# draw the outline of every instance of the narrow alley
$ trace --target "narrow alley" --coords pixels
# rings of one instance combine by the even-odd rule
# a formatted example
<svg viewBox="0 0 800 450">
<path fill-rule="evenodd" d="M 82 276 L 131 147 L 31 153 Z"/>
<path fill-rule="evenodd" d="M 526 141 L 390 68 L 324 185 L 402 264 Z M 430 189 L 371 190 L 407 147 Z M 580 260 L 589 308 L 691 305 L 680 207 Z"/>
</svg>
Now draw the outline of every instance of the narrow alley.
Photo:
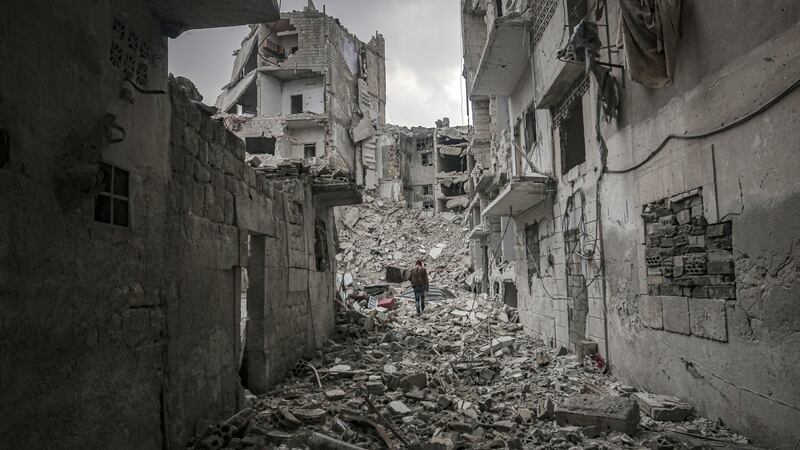
<svg viewBox="0 0 800 450">
<path fill-rule="evenodd" d="M 800 3 L 796 0 L 219 0 L 4 0 L 0 27 L 0 246 L 0 449 L 153 449 L 170 450 L 329 449 L 800 450 L 800 114 Z"/>
<path fill-rule="evenodd" d="M 748 439 L 730 430 L 721 420 L 703 418 L 687 403 L 673 397 L 646 393 L 641 387 L 628 385 L 607 374 L 607 368 L 595 342 L 584 341 L 575 354 L 563 347 L 553 348 L 524 330 L 516 309 L 465 289 L 463 274 L 457 273 L 467 253 L 463 228 L 453 222 L 455 216 L 439 217 L 423 210 L 407 210 L 403 204 L 368 197 L 364 204 L 343 210 L 342 243 L 369 240 L 366 245 L 349 246 L 338 266 L 341 274 L 335 334 L 311 359 L 299 359 L 285 380 L 263 395 L 247 395 L 250 405 L 228 420 L 208 426 L 196 436 L 191 449 L 270 448 L 372 449 L 393 448 L 438 449 L 498 448 L 519 449 L 613 449 L 636 448 L 659 449 L 758 449 Z M 405 283 L 370 282 L 384 277 L 368 263 L 380 258 L 411 260 L 418 258 L 429 259 L 431 282 L 453 294 L 430 300 L 421 316 L 415 313 L 413 297 L 403 294 Z M 347 269 L 356 267 L 366 276 L 356 276 Z M 437 243 L 431 248 L 419 248 L 423 243 Z M 372 299 L 385 306 L 370 306 Z"/>
</svg>

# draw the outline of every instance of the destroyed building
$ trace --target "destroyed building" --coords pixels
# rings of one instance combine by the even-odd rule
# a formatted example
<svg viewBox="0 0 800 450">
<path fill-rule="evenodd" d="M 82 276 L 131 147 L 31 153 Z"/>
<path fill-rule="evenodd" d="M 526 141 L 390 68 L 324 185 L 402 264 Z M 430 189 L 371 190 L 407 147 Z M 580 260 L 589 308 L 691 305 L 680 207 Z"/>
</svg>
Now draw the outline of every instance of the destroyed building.
<svg viewBox="0 0 800 450">
<path fill-rule="evenodd" d="M 416 127 L 409 128 L 392 125 L 387 125 L 379 128 L 377 142 L 377 165 L 380 175 L 378 192 L 381 197 L 395 201 L 404 200 L 409 207 L 415 208 L 434 209 L 434 181 L 435 177 L 434 154 L 434 128 Z"/>
<path fill-rule="evenodd" d="M 0 340 L 3 344 L 0 362 L 0 435 L 22 448 L 182 448 L 200 425 L 228 416 L 243 406 L 243 385 L 259 393 L 326 341 L 333 328 L 335 229 L 333 206 L 360 201 L 360 194 L 349 178 L 309 172 L 301 163 L 277 171 L 257 170 L 245 165 L 245 144 L 216 120 L 188 80 L 167 77 L 167 39 L 189 29 L 279 21 L 277 0 L 228 2 L 224 5 L 175 1 L 122 2 L 113 0 L 70 2 L 69 7 L 38 1 L 11 6 L 14 14 L 0 17 L 0 26 L 8 36 L 23 36 L 42 29 L 60 38 L 57 47 L 46 40 L 0 41 L 0 55 L 16 67 L 0 75 L 0 194 Z M 44 59 L 63 70 L 41 70 Z M 246 287 L 242 282 L 245 269 L 249 274 Z"/>
<path fill-rule="evenodd" d="M 797 300 L 800 249 L 794 211 L 800 206 L 799 167 L 796 163 L 798 84 L 800 77 L 797 43 L 800 39 L 800 5 L 789 0 L 760 4 L 733 1 L 722 15 L 714 2 L 557 1 L 467 0 L 461 1 L 464 69 L 475 132 L 468 153 L 474 160 L 469 183 L 474 189 L 468 206 L 476 284 L 500 301 L 517 307 L 524 327 L 553 345 L 575 348 L 584 340 L 595 341 L 614 374 L 643 388 L 692 399 L 698 410 L 772 445 L 794 442 L 800 417 L 800 391 L 796 389 L 797 341 L 800 313 Z M 759 17 L 759 27 L 751 27 L 752 17 Z M 643 20 L 657 17 L 655 28 Z"/>
<path fill-rule="evenodd" d="M 386 88 L 384 37 L 378 33 L 366 44 L 349 32 L 338 20 L 319 11 L 311 3 L 302 11 L 283 13 L 279 20 L 250 26 L 250 33 L 243 39 L 241 48 L 237 50 L 230 83 L 224 88 L 216 103 L 228 128 L 245 141 L 247 153 L 255 155 L 274 155 L 280 158 L 299 160 L 337 172 L 349 174 L 354 177 L 358 185 L 373 189 L 378 187 L 379 174 L 376 165 L 376 127 L 385 124 Z"/>
<path fill-rule="evenodd" d="M 473 131 L 470 126 L 459 126 L 451 127 L 448 118 L 437 121 L 434 139 L 434 155 L 436 179 L 436 188 L 434 192 L 435 209 L 437 213 L 448 212 L 461 212 L 467 207 L 468 201 L 468 179 L 469 163 L 466 151 Z"/>
</svg>

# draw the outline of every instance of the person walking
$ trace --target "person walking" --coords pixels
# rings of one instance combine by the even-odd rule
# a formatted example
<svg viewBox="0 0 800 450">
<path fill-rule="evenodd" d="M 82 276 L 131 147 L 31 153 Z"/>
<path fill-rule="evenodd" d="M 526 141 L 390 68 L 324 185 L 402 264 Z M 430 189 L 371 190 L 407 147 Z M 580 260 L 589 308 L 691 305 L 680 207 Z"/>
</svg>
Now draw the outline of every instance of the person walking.
<svg viewBox="0 0 800 450">
<path fill-rule="evenodd" d="M 425 308 L 425 293 L 428 289 L 428 277 L 427 272 L 421 260 L 417 260 L 415 267 L 411 269 L 410 278 L 411 283 L 414 290 L 417 315 L 420 315 Z"/>
</svg>

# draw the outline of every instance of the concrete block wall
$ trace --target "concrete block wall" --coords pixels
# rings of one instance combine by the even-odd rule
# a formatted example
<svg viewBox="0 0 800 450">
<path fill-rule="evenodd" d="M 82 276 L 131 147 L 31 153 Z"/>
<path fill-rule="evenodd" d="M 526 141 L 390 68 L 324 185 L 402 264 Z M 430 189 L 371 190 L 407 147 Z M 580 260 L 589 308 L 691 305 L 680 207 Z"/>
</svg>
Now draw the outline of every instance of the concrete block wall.
<svg viewBox="0 0 800 450">
<path fill-rule="evenodd" d="M 176 251 L 174 265 L 177 298 L 169 306 L 170 409 L 174 411 L 176 435 L 188 440 L 196 419 L 220 419 L 233 412 L 239 406 L 240 292 L 236 282 L 242 267 L 247 267 L 249 276 L 247 293 L 246 386 L 256 392 L 262 392 L 285 375 L 299 359 L 308 356 L 327 339 L 333 328 L 333 237 L 327 237 L 329 262 L 322 270 L 317 270 L 314 244 L 316 218 L 332 225 L 331 209 L 314 203 L 310 183 L 303 179 L 270 180 L 245 166 L 243 142 L 226 131 L 222 122 L 213 122 L 180 94 L 172 92 L 173 114 L 170 154 L 172 174 L 170 192 L 174 215 L 170 221 L 170 239 Z"/>
</svg>

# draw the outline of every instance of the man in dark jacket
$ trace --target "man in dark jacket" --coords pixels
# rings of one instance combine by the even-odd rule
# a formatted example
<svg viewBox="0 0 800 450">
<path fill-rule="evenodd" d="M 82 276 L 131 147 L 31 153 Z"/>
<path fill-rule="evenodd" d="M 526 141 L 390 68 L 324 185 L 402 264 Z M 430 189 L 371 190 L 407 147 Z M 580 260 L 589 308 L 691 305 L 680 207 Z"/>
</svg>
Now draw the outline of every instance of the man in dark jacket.
<svg viewBox="0 0 800 450">
<path fill-rule="evenodd" d="M 425 307 L 425 301 L 424 297 L 425 293 L 428 289 L 428 278 L 426 269 L 423 266 L 421 260 L 417 260 L 415 267 L 411 269 L 410 278 L 411 283 L 414 290 L 417 315 L 421 314 Z"/>
</svg>

